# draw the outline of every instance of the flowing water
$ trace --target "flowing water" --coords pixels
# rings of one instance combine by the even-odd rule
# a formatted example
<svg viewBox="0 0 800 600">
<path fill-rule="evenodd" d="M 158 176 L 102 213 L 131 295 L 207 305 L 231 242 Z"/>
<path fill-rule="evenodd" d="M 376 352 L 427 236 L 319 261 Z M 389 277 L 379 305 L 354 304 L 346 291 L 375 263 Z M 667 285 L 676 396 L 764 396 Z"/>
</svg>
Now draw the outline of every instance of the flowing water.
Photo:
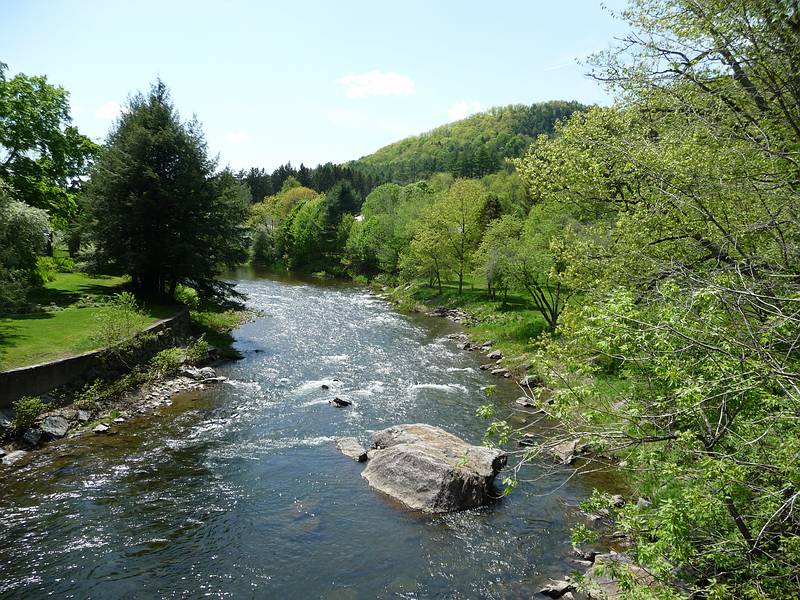
<svg viewBox="0 0 800 600">
<path fill-rule="evenodd" d="M 498 383 L 493 400 L 501 413 L 510 411 L 519 389 L 478 369 L 481 356 L 459 350 L 446 336 L 458 330 L 447 320 L 397 314 L 386 303 L 355 287 L 261 278 L 242 272 L 237 285 L 264 316 L 235 330 L 236 346 L 245 357 L 217 369 L 230 380 L 207 390 L 181 396 L 159 414 L 127 421 L 115 436 L 87 436 L 52 445 L 23 467 L 0 471 L 0 598 L 192 598 L 204 596 L 242 598 L 530 598 L 549 577 L 571 571 L 569 529 L 580 517 L 577 506 L 595 483 L 582 478 L 565 479 L 568 472 L 531 465 L 521 474 L 536 481 L 521 484 L 511 495 L 483 509 L 435 516 L 412 513 L 371 489 L 360 475 L 363 466 L 339 454 L 333 439 L 350 434 L 367 444 L 370 432 L 397 423 L 425 421 L 480 444 L 486 424 L 474 412 L 485 400 L 482 387 Z M 353 400 L 354 406 L 341 410 L 327 403 L 335 394 Z"/>
</svg>

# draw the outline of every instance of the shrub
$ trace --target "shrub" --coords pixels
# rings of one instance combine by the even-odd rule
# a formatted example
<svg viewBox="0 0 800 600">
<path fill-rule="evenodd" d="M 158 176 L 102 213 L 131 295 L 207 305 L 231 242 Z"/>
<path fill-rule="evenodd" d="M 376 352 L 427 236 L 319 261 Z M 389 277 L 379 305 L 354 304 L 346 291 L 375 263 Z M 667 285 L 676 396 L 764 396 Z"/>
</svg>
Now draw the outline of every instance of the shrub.
<svg viewBox="0 0 800 600">
<path fill-rule="evenodd" d="M 37 256 L 36 263 L 35 279 L 40 283 L 44 283 L 53 281 L 58 271 L 55 260 L 51 257 L 47 256 Z"/>
<path fill-rule="evenodd" d="M 156 354 L 150 361 L 149 374 L 151 379 L 155 379 L 172 376 L 176 374 L 182 363 L 183 355 L 183 351 L 179 348 L 176 347 L 163 350 Z"/>
<path fill-rule="evenodd" d="M 87 410 L 92 411 L 97 409 L 98 402 L 102 400 L 105 391 L 103 382 L 99 380 L 95 380 L 92 384 L 87 384 L 78 395 L 76 400 L 73 403 L 74 408 L 81 410 Z"/>
<path fill-rule="evenodd" d="M 13 408 L 15 412 L 14 427 L 17 430 L 23 430 L 29 428 L 35 423 L 36 419 L 45 409 L 45 404 L 39 397 L 29 396 L 25 396 L 13 402 Z"/>
<path fill-rule="evenodd" d="M 94 338 L 103 346 L 110 346 L 129 338 L 141 327 L 144 322 L 143 314 L 134 295 L 128 292 L 117 293 L 104 311 L 99 311 L 97 318 L 101 321 L 98 330 Z"/>
<path fill-rule="evenodd" d="M 189 307 L 190 309 L 195 310 L 199 307 L 199 296 L 197 291 L 193 288 L 179 284 L 176 288 L 175 295 L 175 300 Z"/>
<path fill-rule="evenodd" d="M 205 338 L 205 334 L 202 334 L 199 338 L 195 338 L 190 341 L 186 349 L 186 357 L 188 362 L 193 365 L 198 364 L 205 360 L 210 349 L 210 345 Z"/>
</svg>

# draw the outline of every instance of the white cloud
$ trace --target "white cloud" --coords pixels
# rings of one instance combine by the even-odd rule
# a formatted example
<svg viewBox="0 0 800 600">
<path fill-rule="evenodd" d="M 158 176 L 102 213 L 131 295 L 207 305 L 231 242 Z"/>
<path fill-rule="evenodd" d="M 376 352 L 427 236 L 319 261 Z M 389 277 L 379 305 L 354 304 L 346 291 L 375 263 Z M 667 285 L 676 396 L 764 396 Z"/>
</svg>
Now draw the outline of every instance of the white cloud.
<svg viewBox="0 0 800 600">
<path fill-rule="evenodd" d="M 478 112 L 483 108 L 480 102 L 473 100 L 460 100 L 449 107 L 447 113 L 450 120 L 457 120 L 462 119 L 474 113 Z"/>
<path fill-rule="evenodd" d="M 361 74 L 348 74 L 338 79 L 337 83 L 345 88 L 346 97 L 357 98 L 371 96 L 388 96 L 411 95 L 415 94 L 415 82 L 408 77 L 392 72 L 385 72 L 378 70 L 374 70 Z"/>
<path fill-rule="evenodd" d="M 227 133 L 225 137 L 228 142 L 235 143 L 243 143 L 248 141 L 251 139 L 251 135 L 247 131 L 241 130 L 236 130 Z"/>
<path fill-rule="evenodd" d="M 95 118 L 107 120 L 112 120 L 118 117 L 125 109 L 118 103 L 114 101 L 109 101 L 99 107 L 95 112 Z"/>
</svg>

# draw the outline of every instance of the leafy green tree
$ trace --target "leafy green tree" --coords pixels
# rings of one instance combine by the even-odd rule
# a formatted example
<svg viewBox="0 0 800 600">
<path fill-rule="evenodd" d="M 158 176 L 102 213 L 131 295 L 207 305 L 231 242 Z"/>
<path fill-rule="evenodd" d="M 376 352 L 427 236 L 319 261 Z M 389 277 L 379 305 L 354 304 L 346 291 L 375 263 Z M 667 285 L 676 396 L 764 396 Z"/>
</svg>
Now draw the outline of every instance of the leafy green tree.
<svg viewBox="0 0 800 600">
<path fill-rule="evenodd" d="M 43 251 L 48 232 L 48 214 L 43 210 L 31 207 L 12 198 L 7 187 L 0 179 L 0 307 L 12 307 L 24 302 L 27 290 L 32 285 L 40 283 L 37 273 L 37 256 Z"/>
<path fill-rule="evenodd" d="M 491 222 L 486 230 L 474 257 L 477 273 L 486 279 L 488 296 L 493 300 L 497 299 L 497 294 L 501 293 L 504 304 L 507 298 L 507 293 L 515 279 L 515 271 L 517 255 L 524 226 L 524 222 L 512 215 L 506 215 Z"/>
<path fill-rule="evenodd" d="M 418 229 L 408 247 L 400 257 L 399 265 L 401 274 L 408 281 L 418 278 L 423 278 L 427 280 L 430 287 L 436 286 L 441 294 L 442 288 L 442 280 L 452 267 L 452 255 L 438 227 L 433 224 L 433 215 L 428 214 L 429 219 L 423 218 L 418 225 Z M 432 211 L 434 207 L 430 207 L 427 212 Z"/>
<path fill-rule="evenodd" d="M 146 95 L 135 95 L 109 135 L 106 149 L 95 166 L 88 189 L 87 228 L 96 246 L 96 258 L 99 264 L 117 271 L 129 273 L 139 291 L 157 297 L 173 297 L 177 284 L 183 284 L 195 288 L 205 297 L 217 300 L 232 296 L 232 286 L 217 279 L 222 268 L 243 261 L 246 257 L 245 219 L 250 199 L 248 190 L 227 171 L 215 175 L 213 161 L 208 158 L 204 139 L 197 121 L 182 123 L 170 99 L 166 86 L 159 80 Z"/>
<path fill-rule="evenodd" d="M 76 194 L 81 176 L 85 175 L 98 150 L 97 145 L 81 134 L 71 123 L 68 94 L 63 88 L 49 84 L 45 77 L 29 77 L 20 73 L 8 79 L 6 65 L 0 61 L 0 177 L 6 181 L 14 198 L 34 207 L 44 209 L 61 225 L 66 224 L 76 213 Z"/>
<path fill-rule="evenodd" d="M 444 241 L 458 277 L 459 285 L 459 294 L 462 293 L 464 274 L 469 269 L 471 257 L 480 239 L 480 216 L 486 201 L 486 193 L 479 181 L 464 179 L 459 179 L 437 200 L 432 214 L 433 226 Z"/>
<path fill-rule="evenodd" d="M 617 526 L 633 538 L 631 555 L 658 580 L 670 585 L 678 576 L 693 596 L 707 598 L 796 598 L 800 589 L 800 520 L 797 507 L 800 494 L 798 407 L 800 322 L 797 318 L 800 295 L 797 163 L 800 153 L 800 107 L 796 71 L 800 14 L 792 3 L 745 0 L 740 2 L 636 0 L 626 15 L 635 32 L 618 53 L 600 58 L 597 75 L 617 86 L 621 99 L 617 107 L 572 118 L 553 139 L 541 139 L 517 165 L 541 206 L 561 206 L 582 219 L 592 217 L 594 224 L 563 245 L 566 267 L 561 276 L 583 289 L 585 300 L 561 320 L 560 337 L 552 339 L 541 362 L 570 384 L 557 392 L 554 411 L 599 452 L 624 456 L 630 483 L 647 501 L 616 510 Z M 622 378 L 624 392 L 602 393 L 602 381 L 610 376 Z M 631 598 L 655 593 L 633 589 Z"/>
</svg>

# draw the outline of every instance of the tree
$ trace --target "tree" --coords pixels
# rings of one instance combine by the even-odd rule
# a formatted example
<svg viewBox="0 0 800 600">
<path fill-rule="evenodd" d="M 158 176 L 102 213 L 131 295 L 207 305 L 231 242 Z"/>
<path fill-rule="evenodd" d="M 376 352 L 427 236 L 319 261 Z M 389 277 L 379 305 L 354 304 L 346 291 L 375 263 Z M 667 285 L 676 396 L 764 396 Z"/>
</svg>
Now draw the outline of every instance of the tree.
<svg viewBox="0 0 800 600">
<path fill-rule="evenodd" d="M 502 293 L 504 304 L 507 297 L 507 293 L 514 281 L 517 255 L 524 226 L 524 222 L 512 215 L 506 215 L 490 223 L 475 254 L 476 269 L 478 273 L 484 277 L 487 283 L 487 291 L 490 299 L 495 300 L 498 292 Z"/>
<path fill-rule="evenodd" d="M 479 218 L 486 200 L 485 190 L 478 180 L 458 179 L 439 199 L 431 216 L 435 228 L 446 244 L 459 279 L 459 294 L 462 294 L 464 273 L 468 269 L 471 256 L 479 240 L 480 232 Z"/>
<path fill-rule="evenodd" d="M 401 255 L 399 263 L 401 274 L 405 279 L 410 281 L 419 277 L 427 279 L 429 286 L 433 288 L 434 282 L 441 294 L 442 288 L 442 278 L 451 267 L 451 255 L 445 241 L 437 227 L 432 224 L 434 215 L 430 214 L 435 208 L 431 207 L 428 209 L 427 220 L 424 216 L 418 225 L 418 229 L 405 252 Z"/>
<path fill-rule="evenodd" d="M 6 185 L 0 179 L 0 307 L 12 307 L 24 301 L 26 292 L 30 285 L 40 283 L 37 274 L 37 255 L 44 249 L 48 231 L 48 214 L 43 210 L 31 207 L 12 198 Z"/>
<path fill-rule="evenodd" d="M 159 80 L 147 95 L 139 94 L 130 99 L 128 108 L 109 135 L 106 149 L 93 169 L 91 182 L 88 187 L 87 218 L 88 231 L 96 246 L 95 256 L 99 263 L 116 271 L 129 273 L 139 291 L 157 297 L 172 297 L 178 283 L 190 286 L 209 299 L 220 300 L 233 295 L 232 286 L 217 279 L 221 268 L 239 263 L 246 258 L 246 232 L 242 226 L 250 199 L 248 190 L 227 171 L 215 175 L 213 161 L 209 159 L 200 125 L 195 121 L 183 123 L 171 101 L 166 86 Z"/>
<path fill-rule="evenodd" d="M 648 502 L 616 509 L 617 527 L 632 537 L 631 555 L 658 580 L 671 584 L 678 576 L 694 598 L 796 598 L 800 589 L 800 470 L 800 431 L 798 427 L 800 360 L 796 349 L 800 343 L 800 247 L 798 171 L 800 152 L 800 83 L 797 77 L 799 14 L 795 3 L 761 1 L 637 0 L 626 15 L 636 31 L 617 53 L 602 58 L 596 75 L 616 85 L 621 99 L 615 109 L 593 110 L 561 127 L 555 138 L 538 142 L 518 165 L 537 203 L 564 206 L 574 215 L 593 217 L 594 223 L 564 247 L 567 267 L 562 276 L 580 286 L 586 297 L 566 316 L 541 361 L 564 386 L 555 396 L 554 413 L 600 453 L 616 453 L 626 459 L 628 481 Z M 611 395 L 602 384 L 617 377 L 624 382 Z"/>
<path fill-rule="evenodd" d="M 68 94 L 63 88 L 49 84 L 45 77 L 29 77 L 21 73 L 9 79 L 6 74 L 8 66 L 0 61 L 0 175 L 10 187 L 10 195 L 31 206 L 47 210 L 61 226 L 74 216 L 76 209 L 76 195 L 80 177 L 86 174 L 92 160 L 98 152 L 98 147 L 71 125 Z"/>
</svg>

